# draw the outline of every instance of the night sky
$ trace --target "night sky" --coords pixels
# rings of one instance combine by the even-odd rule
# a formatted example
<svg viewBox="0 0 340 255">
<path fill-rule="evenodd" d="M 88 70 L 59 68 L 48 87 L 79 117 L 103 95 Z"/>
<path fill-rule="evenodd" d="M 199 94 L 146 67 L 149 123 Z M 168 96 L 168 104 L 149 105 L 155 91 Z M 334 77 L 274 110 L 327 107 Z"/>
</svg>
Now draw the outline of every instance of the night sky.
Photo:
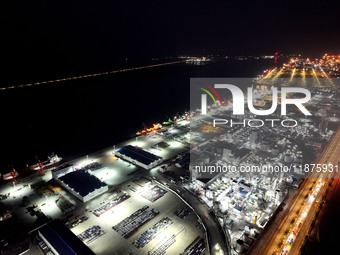
<svg viewBox="0 0 340 255">
<path fill-rule="evenodd" d="M 339 53 L 340 37 L 340 1 L 252 1 L 241 0 L 233 1 L 112 1 L 91 1 L 85 0 L 73 1 L 41 1 L 2 1 L 0 6 L 1 18 L 1 60 L 6 66 L 2 73 L 2 80 L 8 82 L 45 78 L 42 73 L 48 76 L 106 70 L 110 69 L 117 65 L 127 62 L 132 65 L 135 60 L 156 57 L 187 55 L 201 55 L 212 53 L 226 55 L 271 54 L 276 51 L 284 53 L 301 53 L 305 55 L 317 57 L 324 53 Z"/>
</svg>

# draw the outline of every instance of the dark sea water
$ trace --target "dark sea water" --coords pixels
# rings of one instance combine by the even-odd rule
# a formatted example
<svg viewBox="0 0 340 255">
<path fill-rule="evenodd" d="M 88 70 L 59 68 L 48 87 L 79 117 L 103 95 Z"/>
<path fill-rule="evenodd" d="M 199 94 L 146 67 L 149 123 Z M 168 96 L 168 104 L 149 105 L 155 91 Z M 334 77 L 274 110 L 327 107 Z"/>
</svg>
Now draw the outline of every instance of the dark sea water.
<svg viewBox="0 0 340 255">
<path fill-rule="evenodd" d="M 67 159 L 75 158 L 115 144 L 131 137 L 139 130 L 152 126 L 152 123 L 165 121 L 176 114 L 180 114 L 189 108 L 189 86 L 191 77 L 254 77 L 275 64 L 271 60 L 259 61 L 252 60 L 244 61 L 224 60 L 203 66 L 180 64 L 159 67 L 77 80 L 68 81 L 40 86 L 0 91 L 1 130 L 1 147 L 0 168 L 2 172 L 7 172 L 11 165 L 20 171 L 26 163 L 30 164 L 35 163 L 34 156 L 37 154 L 41 160 L 45 160 L 52 151 Z"/>
</svg>

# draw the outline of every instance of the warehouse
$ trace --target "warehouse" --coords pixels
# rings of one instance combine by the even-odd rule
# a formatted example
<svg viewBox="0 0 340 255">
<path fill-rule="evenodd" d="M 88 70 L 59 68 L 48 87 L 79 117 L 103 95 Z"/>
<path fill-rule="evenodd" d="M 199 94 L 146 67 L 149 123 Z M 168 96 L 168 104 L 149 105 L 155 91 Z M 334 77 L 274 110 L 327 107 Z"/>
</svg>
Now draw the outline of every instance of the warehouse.
<svg viewBox="0 0 340 255">
<path fill-rule="evenodd" d="M 59 220 L 55 220 L 45 225 L 38 230 L 39 237 L 42 239 L 52 252 L 56 255 L 94 255 L 93 251 L 92 251 L 79 239 Z"/>
<path fill-rule="evenodd" d="M 120 148 L 116 151 L 116 155 L 121 158 L 132 163 L 145 169 L 150 169 L 155 166 L 159 164 L 163 161 L 162 157 L 157 156 L 140 148 L 129 145 L 124 147 Z"/>
<path fill-rule="evenodd" d="M 52 171 L 52 175 L 53 179 L 57 180 L 61 177 L 69 173 L 74 171 L 74 168 L 73 164 L 66 164 L 68 165 L 64 165 L 53 170 Z"/>
<path fill-rule="evenodd" d="M 78 170 L 69 173 L 57 179 L 60 184 L 76 197 L 83 202 L 86 202 L 90 200 L 107 191 L 109 187 L 105 183 L 101 182 L 98 178 L 90 174 L 84 170 Z"/>
</svg>

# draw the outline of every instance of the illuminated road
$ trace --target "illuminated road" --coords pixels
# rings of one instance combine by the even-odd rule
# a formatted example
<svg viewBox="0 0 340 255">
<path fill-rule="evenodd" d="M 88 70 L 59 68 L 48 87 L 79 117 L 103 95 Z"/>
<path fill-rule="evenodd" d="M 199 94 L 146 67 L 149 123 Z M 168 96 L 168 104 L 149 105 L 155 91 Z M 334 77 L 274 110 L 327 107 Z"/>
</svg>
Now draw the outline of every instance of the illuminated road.
<svg viewBox="0 0 340 255">
<path fill-rule="evenodd" d="M 44 81 L 24 84 L 5 87 L 1 87 L 0 90 L 6 90 L 18 88 L 28 87 L 35 86 L 39 86 L 43 85 L 52 84 L 65 81 L 82 79 L 87 78 L 112 74 L 131 71 L 143 69 L 147 69 L 156 67 L 169 65 L 181 63 L 185 62 L 185 60 L 180 60 L 182 61 L 177 61 L 158 64 L 145 66 L 116 70 L 105 72 L 91 74 L 76 76 L 59 79 Z"/>
</svg>

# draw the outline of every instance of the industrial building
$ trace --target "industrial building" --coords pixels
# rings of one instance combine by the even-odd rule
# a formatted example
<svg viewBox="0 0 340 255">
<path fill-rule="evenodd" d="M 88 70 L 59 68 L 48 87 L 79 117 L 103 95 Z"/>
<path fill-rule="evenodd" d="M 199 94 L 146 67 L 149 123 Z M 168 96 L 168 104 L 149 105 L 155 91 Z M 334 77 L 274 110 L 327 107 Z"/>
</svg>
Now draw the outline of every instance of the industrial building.
<svg viewBox="0 0 340 255">
<path fill-rule="evenodd" d="M 73 164 L 66 164 L 68 165 L 64 165 L 53 170 L 52 171 L 52 175 L 53 179 L 57 180 L 61 177 L 69 173 L 74 171 L 74 168 Z"/>
<path fill-rule="evenodd" d="M 72 194 L 83 202 L 86 202 L 94 198 L 107 191 L 109 187 L 105 183 L 101 182 L 98 178 L 90 174 L 84 170 L 79 170 L 70 173 L 60 178 L 59 179 L 59 183 L 68 190 Z"/>
<path fill-rule="evenodd" d="M 128 145 L 123 147 L 116 150 L 116 155 L 121 158 L 136 165 L 148 170 L 159 164 L 163 161 L 163 158 L 155 155 L 140 148 L 130 145 Z"/>
<path fill-rule="evenodd" d="M 86 202 L 100 195 L 108 190 L 108 186 L 93 175 L 89 174 L 86 170 L 76 170 L 75 172 L 73 165 L 67 165 L 67 166 L 56 169 L 52 171 L 52 175 L 54 179 L 58 181 L 58 183 L 68 190 L 72 194 L 76 197 L 83 202 Z"/>
<path fill-rule="evenodd" d="M 53 253 L 55 255 L 93 255 L 96 254 L 92 251 L 76 236 L 66 227 L 64 223 L 59 220 L 55 220 L 40 228 L 38 231 L 39 236 Z"/>
</svg>

